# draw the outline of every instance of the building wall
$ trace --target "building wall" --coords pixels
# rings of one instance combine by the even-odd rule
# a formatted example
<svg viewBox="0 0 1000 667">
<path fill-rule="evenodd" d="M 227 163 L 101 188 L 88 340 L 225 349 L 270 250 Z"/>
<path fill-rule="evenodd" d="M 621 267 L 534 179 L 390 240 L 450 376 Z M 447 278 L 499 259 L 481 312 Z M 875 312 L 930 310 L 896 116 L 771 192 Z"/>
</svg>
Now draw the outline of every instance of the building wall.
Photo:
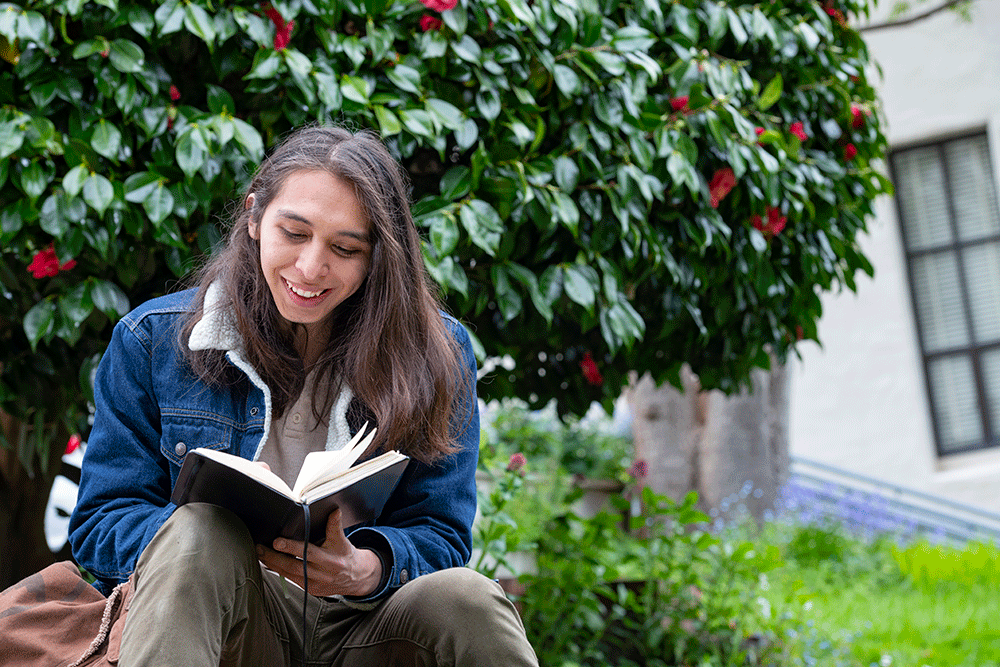
<svg viewBox="0 0 1000 667">
<path fill-rule="evenodd" d="M 888 196 L 877 202 L 877 216 L 861 244 L 875 267 L 875 278 L 860 277 L 857 293 L 826 294 L 819 330 L 822 347 L 810 342 L 801 347 L 802 359 L 791 361 L 790 442 L 792 454 L 1000 513 L 1000 451 L 993 450 L 940 458 L 936 451 L 895 204 Z M 895 148 L 986 128 L 990 142 L 997 183 L 1000 179 L 1000 0 L 973 0 L 971 24 L 948 12 L 902 27 L 864 33 L 874 60 L 882 66 L 880 92 L 890 145 Z M 892 2 L 885 1 L 872 20 L 884 19 Z M 917 5 L 922 10 L 935 3 Z"/>
</svg>

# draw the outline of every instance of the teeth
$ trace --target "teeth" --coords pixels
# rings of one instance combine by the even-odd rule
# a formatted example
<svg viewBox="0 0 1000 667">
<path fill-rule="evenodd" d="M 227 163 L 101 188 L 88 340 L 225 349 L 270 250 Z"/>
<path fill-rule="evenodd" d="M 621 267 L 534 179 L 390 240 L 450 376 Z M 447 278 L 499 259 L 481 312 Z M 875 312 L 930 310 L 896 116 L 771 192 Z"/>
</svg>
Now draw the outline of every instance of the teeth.
<svg viewBox="0 0 1000 667">
<path fill-rule="evenodd" d="M 302 290 L 292 285 L 286 281 L 286 283 L 291 291 L 300 296 L 306 298 L 312 298 L 320 295 L 324 290 L 313 292 Z"/>
</svg>

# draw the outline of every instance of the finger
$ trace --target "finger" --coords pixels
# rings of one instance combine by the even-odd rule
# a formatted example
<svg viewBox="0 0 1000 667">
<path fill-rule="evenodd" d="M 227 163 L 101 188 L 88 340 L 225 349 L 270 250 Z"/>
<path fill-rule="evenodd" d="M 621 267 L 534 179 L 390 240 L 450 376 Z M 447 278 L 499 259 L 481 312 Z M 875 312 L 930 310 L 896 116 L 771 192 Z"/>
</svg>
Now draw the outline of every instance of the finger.
<svg viewBox="0 0 1000 667">
<path fill-rule="evenodd" d="M 341 525 L 341 510 L 338 508 L 332 512 L 328 518 L 326 526 L 326 537 L 321 547 L 339 553 L 343 552 L 345 547 L 350 545 L 345 535 Z"/>
<path fill-rule="evenodd" d="M 269 465 L 265 462 L 261 461 L 257 461 L 256 464 L 264 468 L 265 470 L 270 471 L 270 469 Z"/>
<path fill-rule="evenodd" d="M 269 548 L 263 545 L 257 545 L 257 555 L 259 560 L 269 569 L 302 586 L 302 561 Z"/>
</svg>

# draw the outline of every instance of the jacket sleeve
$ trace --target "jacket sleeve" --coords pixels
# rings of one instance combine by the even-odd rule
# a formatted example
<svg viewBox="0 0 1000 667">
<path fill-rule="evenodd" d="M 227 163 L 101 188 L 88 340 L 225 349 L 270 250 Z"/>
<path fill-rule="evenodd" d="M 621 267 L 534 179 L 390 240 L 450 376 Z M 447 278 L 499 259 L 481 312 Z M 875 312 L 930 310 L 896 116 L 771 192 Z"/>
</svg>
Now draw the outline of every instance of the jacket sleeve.
<svg viewBox="0 0 1000 667">
<path fill-rule="evenodd" d="M 389 571 L 380 590 L 366 598 L 346 600 L 350 604 L 361 606 L 382 598 L 419 576 L 447 568 L 464 566 L 471 556 L 472 540 L 471 528 L 477 505 L 475 474 L 478 461 L 480 434 L 478 402 L 475 389 L 477 368 L 469 334 L 460 324 L 448 317 L 447 321 L 461 349 L 464 378 L 452 424 L 453 437 L 461 448 L 451 456 L 430 465 L 412 461 L 376 525 L 357 529 L 348 536 L 356 546 L 370 548 L 380 553 L 384 565 Z"/>
<path fill-rule="evenodd" d="M 159 454 L 160 418 L 152 382 L 151 363 L 152 340 L 146 331 L 126 317 L 116 325 L 111 341 L 98 367 L 95 384 L 95 415 L 83 463 L 78 501 L 70 521 L 70 541 L 75 561 L 100 580 L 98 586 L 105 592 L 128 577 L 134 569 L 138 556 L 173 510 L 175 505 L 169 503 L 170 477 L 166 460 Z"/>
</svg>

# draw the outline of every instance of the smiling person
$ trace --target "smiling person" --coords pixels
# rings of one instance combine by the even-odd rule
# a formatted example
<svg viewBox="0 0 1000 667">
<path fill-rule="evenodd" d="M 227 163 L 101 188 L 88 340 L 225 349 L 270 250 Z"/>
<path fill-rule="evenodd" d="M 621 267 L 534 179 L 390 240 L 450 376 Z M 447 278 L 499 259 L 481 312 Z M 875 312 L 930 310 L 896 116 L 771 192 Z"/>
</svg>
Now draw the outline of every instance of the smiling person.
<svg viewBox="0 0 1000 667">
<path fill-rule="evenodd" d="M 310 125 L 293 133 L 260 165 L 236 211 L 225 246 L 199 272 L 197 287 L 147 302 L 119 321 L 96 375 L 94 421 L 83 466 L 79 498 L 70 526 L 73 555 L 105 592 L 131 577 L 133 595 L 120 644 L 121 666 L 198 665 L 538 665 L 515 610 L 496 583 L 469 569 L 479 435 L 475 363 L 468 332 L 441 309 L 426 273 L 402 171 L 373 133 Z M 256 546 L 241 521 L 226 510 L 199 502 L 176 507 L 168 500 L 185 454 L 195 446 L 220 449 L 263 464 L 290 483 L 308 452 L 341 448 L 366 421 L 378 425 L 377 437 L 363 459 L 392 448 L 412 457 L 405 474 L 377 520 L 355 527 L 341 526 L 338 511 L 328 519 L 325 542 L 309 546 L 303 577 L 302 543 L 284 539 Z"/>
</svg>

